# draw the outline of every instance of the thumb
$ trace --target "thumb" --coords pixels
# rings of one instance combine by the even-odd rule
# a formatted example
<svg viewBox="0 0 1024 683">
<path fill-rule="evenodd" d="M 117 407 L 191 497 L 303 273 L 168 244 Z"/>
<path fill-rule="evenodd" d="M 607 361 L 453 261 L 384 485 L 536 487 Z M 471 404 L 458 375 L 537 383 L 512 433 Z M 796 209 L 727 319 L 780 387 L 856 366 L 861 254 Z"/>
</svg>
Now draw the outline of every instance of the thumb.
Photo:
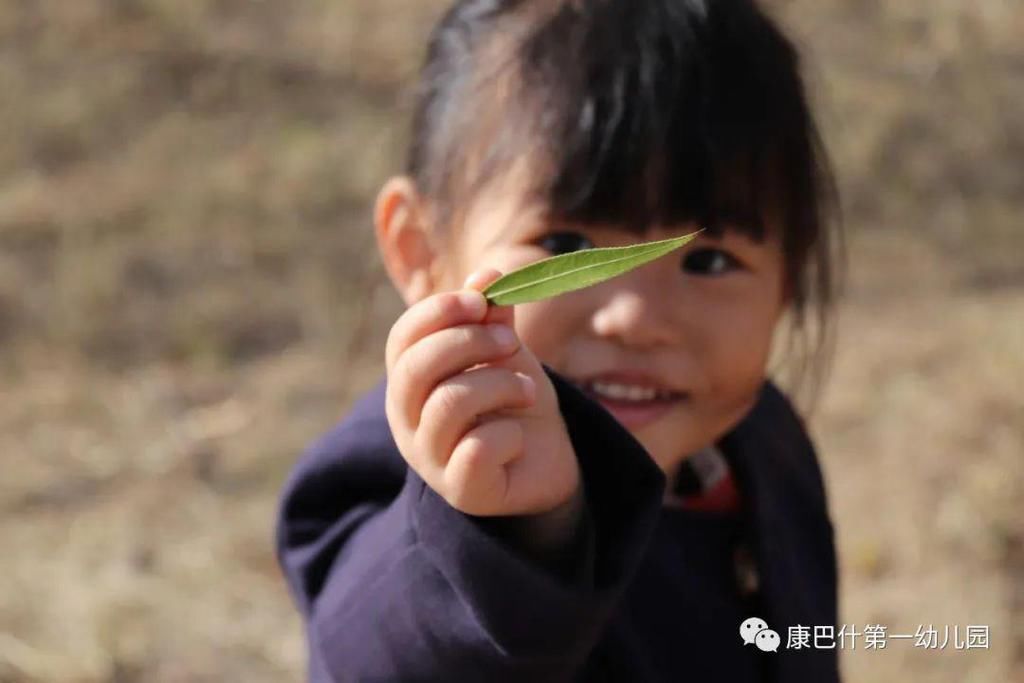
<svg viewBox="0 0 1024 683">
<path fill-rule="evenodd" d="M 472 273 L 466 280 L 462 287 L 482 292 L 488 286 L 503 275 L 499 270 L 492 268 L 483 268 Z M 514 306 L 500 306 L 489 303 L 486 315 L 481 323 L 485 324 L 498 323 L 514 328 Z"/>
</svg>

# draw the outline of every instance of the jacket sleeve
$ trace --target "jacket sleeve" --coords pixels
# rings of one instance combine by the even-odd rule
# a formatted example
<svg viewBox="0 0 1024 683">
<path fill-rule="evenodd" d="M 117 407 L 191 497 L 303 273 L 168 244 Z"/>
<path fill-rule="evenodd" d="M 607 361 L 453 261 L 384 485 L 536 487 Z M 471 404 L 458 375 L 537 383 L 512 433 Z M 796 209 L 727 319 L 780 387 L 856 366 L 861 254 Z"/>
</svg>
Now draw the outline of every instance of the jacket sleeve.
<svg viewBox="0 0 1024 683">
<path fill-rule="evenodd" d="M 638 442 L 598 405 L 547 367 L 581 467 L 587 509 L 589 541 L 577 545 L 565 571 L 529 558 L 498 534 L 491 520 L 469 516 L 452 508 L 403 463 L 386 426 L 381 389 L 375 404 L 357 409 L 359 415 L 316 444 L 303 458 L 285 489 L 278 526 L 278 554 L 292 591 L 305 618 L 310 652 L 311 681 L 564 681 L 572 678 L 597 642 L 618 599 L 644 553 L 660 507 L 664 476 Z"/>
</svg>

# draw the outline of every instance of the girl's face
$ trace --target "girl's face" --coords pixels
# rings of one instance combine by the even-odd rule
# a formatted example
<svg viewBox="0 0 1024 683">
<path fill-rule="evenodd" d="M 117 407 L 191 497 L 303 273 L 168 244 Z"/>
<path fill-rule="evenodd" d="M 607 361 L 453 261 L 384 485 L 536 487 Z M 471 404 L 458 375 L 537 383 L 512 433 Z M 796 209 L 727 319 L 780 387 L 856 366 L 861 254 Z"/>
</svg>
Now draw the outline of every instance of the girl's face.
<svg viewBox="0 0 1024 683">
<path fill-rule="evenodd" d="M 517 305 L 514 326 L 523 341 L 540 360 L 599 400 L 641 443 L 669 476 L 683 458 L 711 444 L 737 424 L 752 407 L 764 380 L 773 332 L 784 307 L 784 262 L 781 247 L 776 238 L 758 242 L 728 229 L 720 238 L 703 235 L 678 251 L 604 283 L 539 302 Z M 694 223 L 653 229 L 641 238 L 615 225 L 589 226 L 550 223 L 541 207 L 526 206 L 510 192 L 493 192 L 480 198 L 466 217 L 446 259 L 444 289 L 456 289 L 472 271 L 491 266 L 504 273 L 549 256 L 588 247 L 609 247 L 677 236 L 699 229 Z"/>
</svg>

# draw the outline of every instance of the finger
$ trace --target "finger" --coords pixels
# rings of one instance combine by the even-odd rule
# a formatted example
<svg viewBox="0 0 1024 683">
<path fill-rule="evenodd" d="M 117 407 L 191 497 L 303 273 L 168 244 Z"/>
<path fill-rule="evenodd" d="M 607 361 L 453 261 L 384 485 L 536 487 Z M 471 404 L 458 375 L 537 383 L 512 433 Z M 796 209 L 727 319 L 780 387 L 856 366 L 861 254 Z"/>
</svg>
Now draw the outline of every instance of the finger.
<svg viewBox="0 0 1024 683">
<path fill-rule="evenodd" d="M 471 274 L 464 283 L 464 288 L 482 291 L 493 282 L 502 276 L 501 271 L 493 268 L 483 268 Z M 487 312 L 483 322 L 488 324 L 493 323 L 499 323 L 514 327 L 514 306 L 501 306 L 490 303 L 487 308 Z"/>
<path fill-rule="evenodd" d="M 542 368 L 525 346 L 521 346 L 516 353 L 500 361 L 500 365 L 510 370 L 521 372 L 535 378 L 543 373 Z M 515 305 L 501 306 L 488 303 L 487 310 L 482 322 L 486 324 L 503 324 L 514 330 L 515 326 Z M 502 275 L 500 270 L 488 267 L 473 272 L 464 282 L 464 287 L 483 290 Z"/>
<path fill-rule="evenodd" d="M 432 456 L 432 465 L 444 467 L 458 442 L 485 416 L 498 410 L 524 408 L 532 405 L 536 392 L 533 380 L 527 376 L 499 368 L 484 367 L 459 374 L 440 383 L 428 397 L 422 411 L 419 425 L 416 432 L 417 451 Z"/>
<path fill-rule="evenodd" d="M 495 363 L 507 369 L 525 374 L 535 379 L 543 375 L 543 369 L 531 352 L 522 344 L 517 352 Z M 486 314 L 482 320 L 483 324 L 501 324 L 515 330 L 515 305 L 503 306 L 488 303 Z M 464 282 L 464 287 L 472 289 L 478 288 L 482 291 L 494 281 L 502 276 L 501 271 L 488 267 L 473 272 Z"/>
<path fill-rule="evenodd" d="M 424 404 L 428 397 L 441 382 L 476 365 L 505 358 L 515 353 L 520 346 L 512 328 L 496 325 L 460 325 L 435 332 L 413 344 L 398 358 L 392 370 L 390 380 L 395 386 L 394 398 L 395 406 L 411 428 L 417 429 Z"/>
<path fill-rule="evenodd" d="M 506 466 L 517 459 L 524 446 L 523 430 L 519 421 L 511 417 L 487 422 L 473 429 L 459 441 L 444 471 L 446 499 L 454 507 L 468 514 L 483 515 L 493 515 L 504 509 L 504 502 L 507 498 L 509 479 Z"/>
<path fill-rule="evenodd" d="M 481 322 L 486 312 L 486 301 L 482 295 L 471 290 L 464 290 L 457 292 L 449 292 L 430 296 L 414 304 L 402 314 L 392 327 L 387 340 L 385 352 L 387 369 L 393 368 L 398 358 L 407 348 L 428 335 L 439 330 L 461 324 Z"/>
</svg>

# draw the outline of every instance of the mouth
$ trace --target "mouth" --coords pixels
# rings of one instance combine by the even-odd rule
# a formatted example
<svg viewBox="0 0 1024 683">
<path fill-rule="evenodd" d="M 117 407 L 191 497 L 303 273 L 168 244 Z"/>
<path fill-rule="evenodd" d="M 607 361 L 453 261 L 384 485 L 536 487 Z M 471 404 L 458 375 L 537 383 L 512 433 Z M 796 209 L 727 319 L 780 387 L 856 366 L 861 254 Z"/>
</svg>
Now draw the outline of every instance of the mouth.
<svg viewBox="0 0 1024 683">
<path fill-rule="evenodd" d="M 626 427 L 634 429 L 653 423 L 689 398 L 687 393 L 675 391 L 657 383 L 648 377 L 618 375 L 614 378 L 604 376 L 574 382 L 582 391 L 601 405 Z"/>
</svg>

